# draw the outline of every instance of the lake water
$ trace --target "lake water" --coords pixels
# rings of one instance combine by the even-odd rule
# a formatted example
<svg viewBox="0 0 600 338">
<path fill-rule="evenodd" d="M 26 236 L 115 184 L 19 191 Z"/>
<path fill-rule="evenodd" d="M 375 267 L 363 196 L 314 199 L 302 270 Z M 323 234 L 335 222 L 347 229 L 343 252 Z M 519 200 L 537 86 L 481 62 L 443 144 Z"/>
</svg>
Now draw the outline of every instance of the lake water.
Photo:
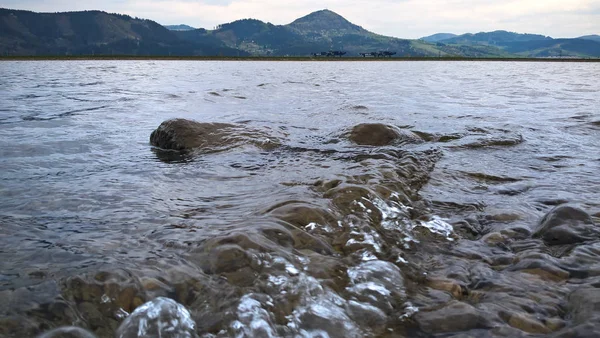
<svg viewBox="0 0 600 338">
<path fill-rule="evenodd" d="M 594 235 L 583 241 L 555 247 L 534 235 L 543 217 L 555 207 L 568 204 L 582 209 L 598 225 L 600 221 L 600 63 L 456 62 L 220 62 L 136 61 L 6 62 L 0 62 L 0 277 L 0 336 L 28 337 L 64 324 L 84 327 L 100 337 L 112 336 L 119 324 L 140 304 L 160 296 L 174 299 L 189 309 L 200 337 L 364 337 L 428 337 L 432 335 L 503 336 L 600 334 L 600 299 L 584 296 L 600 289 L 600 237 Z M 264 137 L 278 144 L 267 148 L 248 142 L 183 154 L 163 151 L 149 145 L 150 132 L 171 117 L 232 124 L 251 142 Z M 354 126 L 364 123 L 379 123 L 395 127 L 407 139 L 383 146 L 357 145 L 346 137 Z M 576 305 L 581 294 L 593 308 Z"/>
</svg>

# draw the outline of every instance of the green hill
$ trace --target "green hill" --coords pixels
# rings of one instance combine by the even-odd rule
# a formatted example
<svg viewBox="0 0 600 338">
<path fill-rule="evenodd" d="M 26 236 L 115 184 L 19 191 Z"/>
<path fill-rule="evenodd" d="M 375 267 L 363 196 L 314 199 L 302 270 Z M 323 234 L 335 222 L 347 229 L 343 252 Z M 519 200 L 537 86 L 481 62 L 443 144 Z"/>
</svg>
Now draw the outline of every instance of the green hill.
<svg viewBox="0 0 600 338">
<path fill-rule="evenodd" d="M 4 9 L 0 9 L 0 55 L 185 55 L 238 55 L 239 51 L 230 48 L 221 43 L 192 43 L 179 39 L 176 34 L 154 21 L 135 18 L 126 15 L 114 14 L 98 11 L 69 12 L 61 13 L 38 13 L 27 11 Z"/>
<path fill-rule="evenodd" d="M 432 35 L 420 38 L 420 40 L 422 40 L 428 42 L 433 42 L 433 43 L 453 38 L 458 36 L 458 35 L 450 33 L 437 33 Z"/>
<path fill-rule="evenodd" d="M 462 47 L 466 46 L 477 47 L 494 47 L 500 49 L 508 55 L 520 57 L 600 57 L 600 43 L 591 36 L 587 39 L 580 38 L 576 39 L 553 39 L 552 37 L 535 34 L 523 34 L 505 31 L 500 31 L 490 32 L 482 32 L 474 34 L 465 34 L 447 39 L 440 40 L 437 44 L 443 44 L 449 46 Z"/>
<path fill-rule="evenodd" d="M 586 35 L 578 38 L 578 39 L 591 40 L 595 41 L 600 42 L 600 35 Z"/>
<path fill-rule="evenodd" d="M 482 32 L 474 34 L 468 33 L 448 39 L 441 40 L 441 42 L 448 44 L 483 44 L 503 47 L 509 43 L 546 40 L 552 40 L 552 38 L 546 36 L 534 34 L 523 34 L 499 30 L 498 31 L 488 32 Z"/>
</svg>

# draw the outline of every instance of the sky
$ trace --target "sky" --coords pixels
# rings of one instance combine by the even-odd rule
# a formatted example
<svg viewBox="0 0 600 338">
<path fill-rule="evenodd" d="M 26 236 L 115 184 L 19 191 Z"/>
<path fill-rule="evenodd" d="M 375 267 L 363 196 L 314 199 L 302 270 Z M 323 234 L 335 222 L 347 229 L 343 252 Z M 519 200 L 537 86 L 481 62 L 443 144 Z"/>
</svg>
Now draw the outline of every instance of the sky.
<svg viewBox="0 0 600 338">
<path fill-rule="evenodd" d="M 246 18 L 253 18 L 276 24 L 287 24 L 298 18 L 317 10 L 328 9 L 340 14 L 353 23 L 376 33 L 403 38 L 418 38 L 440 32 L 460 34 L 499 30 L 548 35 L 556 38 L 600 34 L 600 0 L 298 0 L 292 1 L 276 0 L 106 0 L 101 2 L 96 0 L 0 0 L 0 7 L 45 12 L 54 12 L 88 10 L 100 10 L 154 20 L 161 24 L 187 24 L 197 28 L 211 29 L 220 24 Z"/>
</svg>

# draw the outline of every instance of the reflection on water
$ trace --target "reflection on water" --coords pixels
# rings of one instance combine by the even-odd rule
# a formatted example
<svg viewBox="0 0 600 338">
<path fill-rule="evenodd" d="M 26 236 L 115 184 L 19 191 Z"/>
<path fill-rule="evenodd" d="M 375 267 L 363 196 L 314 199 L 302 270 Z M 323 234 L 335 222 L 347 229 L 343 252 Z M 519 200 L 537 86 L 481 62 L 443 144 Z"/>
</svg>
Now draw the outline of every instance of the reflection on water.
<svg viewBox="0 0 600 338">
<path fill-rule="evenodd" d="M 255 336 L 326 337 L 466 335 L 511 337 L 554 333 L 561 337 L 599 333 L 600 240 L 597 229 L 600 213 L 597 174 L 600 170 L 598 64 L 566 63 L 337 62 L 333 63 L 84 61 L 78 62 L 0 62 L 0 171 L 0 298 L 0 336 L 30 337 L 60 326 L 80 326 L 100 337 L 113 336 L 122 322 L 151 323 L 156 309 L 189 311 L 189 323 L 200 337 Z M 149 144 L 150 133 L 169 118 L 184 118 L 224 126 L 210 134 L 219 146 L 182 152 L 155 148 Z M 381 123 L 394 132 L 378 139 L 372 130 L 353 139 L 353 130 L 366 123 Z M 278 141 L 265 147 L 264 139 Z"/>
</svg>

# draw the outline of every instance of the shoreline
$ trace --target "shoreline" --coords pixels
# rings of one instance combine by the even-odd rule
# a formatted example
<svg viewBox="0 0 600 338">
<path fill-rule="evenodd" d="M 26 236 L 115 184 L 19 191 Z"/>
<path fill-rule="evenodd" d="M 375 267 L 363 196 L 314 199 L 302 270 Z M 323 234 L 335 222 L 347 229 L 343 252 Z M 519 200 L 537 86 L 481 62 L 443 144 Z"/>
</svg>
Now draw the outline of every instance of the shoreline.
<svg viewBox="0 0 600 338">
<path fill-rule="evenodd" d="M 340 58 L 328 57 L 264 57 L 258 56 L 252 57 L 229 57 L 207 56 L 144 56 L 114 55 L 99 56 L 83 55 L 81 56 L 0 56 L 0 61 L 99 61 L 103 60 L 126 61 L 143 61 L 147 60 L 158 61 L 283 61 L 324 62 L 330 61 L 341 62 L 348 62 L 363 61 L 372 62 L 381 61 L 385 62 L 412 61 L 479 61 L 516 62 L 600 62 L 600 58 L 478 58 L 456 57 L 405 57 L 383 58 L 355 57 L 344 57 Z"/>
</svg>

